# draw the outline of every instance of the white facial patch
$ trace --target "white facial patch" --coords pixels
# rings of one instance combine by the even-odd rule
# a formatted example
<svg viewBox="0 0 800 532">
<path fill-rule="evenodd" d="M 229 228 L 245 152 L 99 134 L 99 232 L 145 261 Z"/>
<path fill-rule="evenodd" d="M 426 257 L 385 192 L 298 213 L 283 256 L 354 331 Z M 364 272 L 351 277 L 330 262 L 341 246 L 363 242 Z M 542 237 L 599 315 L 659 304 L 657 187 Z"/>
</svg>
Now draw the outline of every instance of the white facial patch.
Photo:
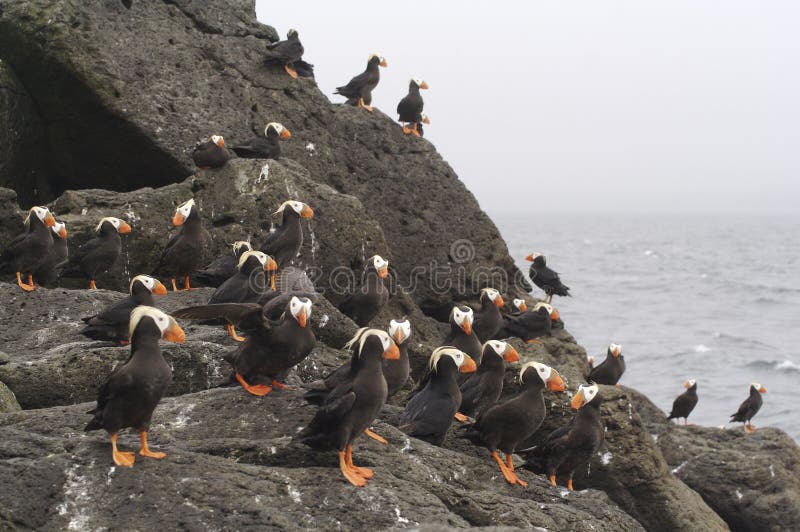
<svg viewBox="0 0 800 532">
<path fill-rule="evenodd" d="M 527 305 L 524 299 L 514 299 L 513 302 L 514 307 L 520 311 L 523 306 L 527 306 Z"/>
<path fill-rule="evenodd" d="M 599 390 L 598 385 L 595 384 L 587 386 L 582 385 L 578 388 L 580 392 L 582 390 L 585 401 L 585 403 L 589 403 L 597 394 Z"/>
<path fill-rule="evenodd" d="M 369 61 L 377 57 L 381 63 L 382 61 L 383 63 L 384 59 L 383 56 L 378 53 L 374 53 L 376 52 L 369 54 L 368 61 Z"/>
<path fill-rule="evenodd" d="M 236 241 L 232 246 L 233 252 L 237 254 L 238 254 L 242 248 L 246 248 L 247 251 L 252 250 L 252 248 L 251 244 L 247 241 Z"/>
<path fill-rule="evenodd" d="M 44 221 L 45 218 L 49 212 L 49 210 L 45 207 L 40 207 L 36 206 L 31 209 L 35 214 L 40 221 Z"/>
<path fill-rule="evenodd" d="M 411 83 L 412 81 L 415 85 L 420 86 L 424 83 L 424 80 L 420 78 L 414 77 L 415 78 L 411 78 Z"/>
<path fill-rule="evenodd" d="M 545 308 L 547 310 L 548 314 L 552 314 L 553 310 L 552 306 L 548 304 L 543 302 L 539 302 L 534 306 L 534 310 L 537 311 L 541 308 Z"/>
<path fill-rule="evenodd" d="M 542 363 L 536 362 L 528 362 L 521 367 L 519 375 L 519 379 L 521 383 L 524 383 L 524 376 L 526 371 L 530 368 L 536 369 L 537 374 L 542 381 L 546 384 L 552 373 L 552 368 Z"/>
<path fill-rule="evenodd" d="M 457 325 L 462 326 L 466 321 L 471 325 L 473 321 L 473 313 L 472 308 L 466 311 L 462 311 L 459 307 L 454 307 L 453 312 L 454 321 Z"/>
<path fill-rule="evenodd" d="M 691 387 L 695 385 L 696 384 L 696 380 L 694 379 L 690 379 L 687 381 L 688 387 Z"/>
<path fill-rule="evenodd" d="M 188 218 L 195 204 L 194 199 L 190 199 L 178 207 L 176 209 L 176 213 L 180 214 L 184 219 Z"/>
<path fill-rule="evenodd" d="M 263 267 L 266 264 L 268 259 L 267 255 L 262 252 L 258 251 L 254 251 L 250 250 L 242 254 L 239 260 L 237 265 L 237 269 L 241 269 L 245 262 L 251 257 L 256 257 Z"/>
<path fill-rule="evenodd" d="M 395 337 L 398 330 L 402 332 L 403 341 L 407 340 L 411 334 L 411 325 L 409 320 L 402 320 L 398 321 L 394 319 L 390 321 L 389 330 L 388 332 L 391 337 Z"/>
<path fill-rule="evenodd" d="M 301 214 L 303 210 L 307 205 L 299 201 L 291 200 L 287 200 L 276 210 L 274 214 L 278 214 L 284 211 L 288 207 L 294 210 L 297 214 Z"/>
<path fill-rule="evenodd" d="M 384 259 L 378 255 L 376 255 L 372 258 L 374 267 L 377 271 L 381 271 L 380 270 L 388 267 L 388 261 Z"/>
<path fill-rule="evenodd" d="M 223 140 L 223 136 L 213 135 L 211 137 L 211 141 L 215 144 L 219 144 L 220 141 Z"/>
<path fill-rule="evenodd" d="M 615 344 L 613 343 L 609 345 L 609 351 L 613 353 L 621 353 L 622 346 L 619 344 Z"/>
<path fill-rule="evenodd" d="M 149 276 L 145 275 L 137 275 L 132 279 L 129 287 L 129 291 L 132 291 L 133 284 L 137 281 L 141 282 L 148 290 L 152 292 L 155 286 L 155 279 Z"/>
<path fill-rule="evenodd" d="M 544 254 L 540 252 L 534 252 L 530 254 L 531 260 L 535 260 L 536 258 L 540 257 L 544 258 Z"/>
<path fill-rule="evenodd" d="M 500 294 L 499 293 L 496 289 L 490 288 L 484 288 L 483 287 L 482 292 L 486 293 L 489 298 L 491 301 L 495 301 Z"/>
<path fill-rule="evenodd" d="M 757 390 L 760 390 L 762 387 L 763 386 L 759 383 L 752 383 L 749 385 Z"/>
<path fill-rule="evenodd" d="M 123 222 L 119 218 L 113 217 L 106 217 L 101 219 L 95 229 L 96 232 L 99 232 L 104 222 L 108 222 L 118 231 Z"/>
<path fill-rule="evenodd" d="M 151 318 L 155 322 L 162 334 L 167 330 L 174 321 L 175 320 L 157 308 L 142 305 L 137 307 L 130 314 L 129 335 L 132 336 L 141 319 L 146 316 Z"/>
<path fill-rule="evenodd" d="M 266 125 L 264 132 L 265 136 L 268 134 L 268 129 L 272 128 L 279 134 L 283 132 L 284 128 L 285 127 L 281 124 L 276 122 L 272 122 Z"/>
<path fill-rule="evenodd" d="M 502 356 L 508 347 L 508 345 L 506 342 L 495 340 L 491 340 L 486 342 L 493 350 L 497 355 Z"/>
<path fill-rule="evenodd" d="M 295 295 L 290 302 L 290 310 L 295 319 L 304 309 L 307 320 L 311 317 L 312 306 L 312 302 L 308 299 L 304 298 L 302 300 Z"/>
<path fill-rule="evenodd" d="M 466 354 L 458 349 L 450 346 L 444 346 L 435 349 L 431 355 L 429 362 L 429 369 L 436 373 L 439 360 L 444 356 L 448 356 L 452 358 L 459 369 L 466 362 Z"/>
<path fill-rule="evenodd" d="M 54 233 L 58 235 L 65 227 L 65 223 L 61 222 L 56 222 L 54 226 L 51 228 L 53 232 Z"/>
</svg>

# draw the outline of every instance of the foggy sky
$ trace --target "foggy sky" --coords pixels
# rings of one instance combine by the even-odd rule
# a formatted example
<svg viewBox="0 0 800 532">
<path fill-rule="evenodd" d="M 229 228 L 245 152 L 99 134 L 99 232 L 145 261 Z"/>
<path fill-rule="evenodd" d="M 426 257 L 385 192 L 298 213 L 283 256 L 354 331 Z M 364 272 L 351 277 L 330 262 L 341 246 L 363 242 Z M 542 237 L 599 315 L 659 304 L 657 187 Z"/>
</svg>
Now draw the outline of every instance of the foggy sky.
<svg viewBox="0 0 800 532">
<path fill-rule="evenodd" d="M 669 1 L 477 2 L 441 2 L 410 0 L 399 2 L 257 0 L 258 19 L 275 27 L 283 38 L 290 27 L 298 30 L 306 50 L 305 59 L 314 64 L 319 87 L 334 102 L 344 101 L 332 91 L 363 70 L 370 51 L 380 52 L 390 63 L 373 95 L 373 105 L 396 119 L 395 109 L 413 75 L 425 79 L 432 88 L 422 93 L 431 123 L 425 130 L 429 138 L 489 212 L 759 212 L 797 212 L 800 141 L 800 3 L 768 1 Z"/>
</svg>

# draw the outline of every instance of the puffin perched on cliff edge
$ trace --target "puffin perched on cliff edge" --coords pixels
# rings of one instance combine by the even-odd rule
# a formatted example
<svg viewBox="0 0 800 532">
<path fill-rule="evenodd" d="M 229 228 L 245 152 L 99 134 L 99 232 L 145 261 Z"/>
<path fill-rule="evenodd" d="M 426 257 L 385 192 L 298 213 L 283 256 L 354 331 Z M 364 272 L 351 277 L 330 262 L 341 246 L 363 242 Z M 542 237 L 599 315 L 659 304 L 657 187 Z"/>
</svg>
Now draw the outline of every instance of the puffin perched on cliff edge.
<svg viewBox="0 0 800 532">
<path fill-rule="evenodd" d="M 743 422 L 745 432 L 750 433 L 755 432 L 756 428 L 752 425 L 751 420 L 759 411 L 763 403 L 763 399 L 761 395 L 767 392 L 766 388 L 757 383 L 751 383 L 749 390 L 749 397 L 742 402 L 736 413 L 732 414 L 730 422 Z"/>
<path fill-rule="evenodd" d="M 418 129 L 420 123 L 423 122 L 422 112 L 424 107 L 424 102 L 419 89 L 429 89 L 428 85 L 424 80 L 417 78 L 412 78 L 409 83 L 409 90 L 407 95 L 398 103 L 397 110 L 404 134 L 412 134 L 420 138 L 421 135 Z M 408 128 L 407 124 L 412 124 L 412 127 Z"/>
<path fill-rule="evenodd" d="M 543 290 L 547 297 L 546 302 L 551 303 L 553 295 L 565 296 L 569 296 L 569 288 L 561 282 L 559 274 L 546 266 L 546 257 L 541 253 L 536 252 L 526 256 L 526 260 L 533 262 L 529 270 L 529 275 L 534 284 Z"/>
<path fill-rule="evenodd" d="M 519 356 L 516 350 L 508 343 L 496 340 L 490 340 L 483 345 L 482 354 L 482 360 L 475 373 L 470 374 L 461 385 L 462 400 L 458 412 L 463 416 L 478 418 L 486 411 L 494 405 L 500 397 L 502 392 L 505 373 L 505 363 L 519 362 Z M 456 418 L 462 419 L 461 415 Z"/>
<path fill-rule="evenodd" d="M 680 395 L 674 400 L 671 413 L 669 414 L 668 419 L 675 419 L 679 421 L 679 418 L 684 418 L 684 425 L 688 425 L 688 416 L 693 410 L 698 402 L 697 389 L 697 384 L 695 379 L 689 379 L 684 384 L 686 391 Z"/>
<path fill-rule="evenodd" d="M 492 339 L 502 325 L 502 315 L 500 310 L 504 305 L 503 299 L 498 291 L 492 288 L 482 288 L 480 294 L 481 308 L 474 312 L 474 320 L 472 326 L 473 331 L 480 342 L 485 342 Z"/>
<path fill-rule="evenodd" d="M 450 330 L 443 340 L 442 345 L 451 346 L 466 353 L 474 361 L 476 365 L 480 365 L 482 357 L 482 352 L 483 348 L 473 331 L 472 327 L 474 318 L 474 312 L 469 306 L 463 305 L 455 305 L 451 311 L 449 318 Z"/>
<path fill-rule="evenodd" d="M 278 159 L 281 154 L 280 139 L 287 140 L 291 138 L 291 132 L 281 124 L 276 122 L 270 122 L 265 128 L 264 133 L 265 137 L 253 137 L 231 148 L 240 158 L 263 159 Z"/>
<path fill-rule="evenodd" d="M 611 343 L 608 348 L 606 359 L 598 365 L 592 368 L 587 378 L 588 382 L 607 385 L 617 385 L 626 368 L 624 356 L 621 355 L 621 345 Z M 593 358 L 589 358 L 590 364 L 593 362 Z"/>
<path fill-rule="evenodd" d="M 556 310 L 549 304 L 540 302 L 536 304 L 532 310 L 525 310 L 515 315 L 507 315 L 503 317 L 500 329 L 495 336 L 506 337 L 517 337 L 528 343 L 539 342 L 538 337 L 551 334 L 553 322 L 553 316 L 559 317 Z M 527 306 L 523 300 L 514 300 L 521 301 L 521 307 L 516 307 L 527 309 Z"/>
<path fill-rule="evenodd" d="M 287 39 L 273 43 L 267 45 L 265 53 L 264 61 L 266 65 L 281 65 L 291 77 L 297 79 L 298 73 L 294 67 L 294 63 L 300 60 L 304 53 L 304 48 L 299 38 L 298 32 L 294 29 L 289 29 L 287 33 Z"/>
<path fill-rule="evenodd" d="M 387 60 L 378 53 L 372 53 L 368 59 L 367 67 L 364 72 L 352 78 L 345 86 L 337 87 L 335 93 L 343 96 L 347 98 L 346 104 L 363 108 L 370 112 L 374 112 L 371 106 L 372 96 L 372 92 L 380 80 L 380 76 L 379 67 L 384 67 L 388 66 Z"/>
<path fill-rule="evenodd" d="M 79 249 L 71 254 L 60 276 L 69 277 L 82 275 L 90 279 L 89 288 L 96 289 L 95 279 L 98 274 L 106 272 L 114 266 L 121 253 L 121 234 L 130 234 L 131 226 L 125 221 L 115 217 L 106 217 L 101 220 L 95 229 L 97 236 L 84 243 Z"/>
<path fill-rule="evenodd" d="M 47 261 L 49 252 L 53 244 L 53 238 L 50 228 L 56 224 L 55 219 L 46 206 L 35 206 L 30 209 L 25 220 L 26 231 L 13 239 L 0 257 L 0 263 L 4 267 L 11 266 L 16 273 L 17 285 L 25 291 L 32 291 L 36 288 L 33 278 L 33 273 L 39 269 Z M 22 279 L 23 275 L 27 275 L 27 284 Z"/>
<path fill-rule="evenodd" d="M 249 241 L 235 241 L 231 247 L 231 253 L 227 253 L 215 259 L 209 264 L 194 275 L 194 281 L 203 286 L 218 287 L 236 272 L 236 267 L 241 256 L 246 252 L 253 249 Z"/>
<path fill-rule="evenodd" d="M 190 199 L 177 207 L 172 219 L 173 226 L 180 227 L 179 231 L 169 239 L 162 254 L 156 271 L 170 276 L 173 291 L 177 291 L 176 277 L 183 277 L 184 283 L 184 290 L 191 290 L 190 277 L 198 268 L 204 259 L 211 245 L 211 237 L 202 224 L 198 209 L 193 199 Z"/>
<path fill-rule="evenodd" d="M 377 254 L 368 259 L 362 274 L 360 287 L 339 305 L 339 310 L 349 317 L 361 327 L 367 326 L 386 304 L 389 299 L 389 289 L 385 286 L 384 281 L 388 276 L 388 261 Z"/>
<path fill-rule="evenodd" d="M 197 167 L 201 169 L 214 168 L 220 168 L 224 166 L 230 158 L 230 154 L 225 147 L 225 142 L 223 137 L 218 135 L 212 135 L 209 140 L 198 143 L 193 150 L 192 155 L 193 161 Z"/>
<path fill-rule="evenodd" d="M 42 286 L 56 281 L 58 276 L 58 272 L 67 264 L 69 254 L 68 252 L 67 233 L 66 226 L 64 222 L 57 221 L 51 228 L 53 239 L 53 244 L 50 248 L 47 256 L 47 260 L 33 273 L 34 280 L 39 282 Z"/>
<path fill-rule="evenodd" d="M 278 264 L 280 270 L 291 262 L 298 254 L 303 242 L 303 233 L 299 218 L 310 219 L 314 217 L 314 211 L 310 206 L 302 202 L 294 200 L 288 200 L 283 202 L 273 214 L 282 214 L 281 225 L 269 233 L 260 247 L 261 251 L 271 256 Z"/>
</svg>

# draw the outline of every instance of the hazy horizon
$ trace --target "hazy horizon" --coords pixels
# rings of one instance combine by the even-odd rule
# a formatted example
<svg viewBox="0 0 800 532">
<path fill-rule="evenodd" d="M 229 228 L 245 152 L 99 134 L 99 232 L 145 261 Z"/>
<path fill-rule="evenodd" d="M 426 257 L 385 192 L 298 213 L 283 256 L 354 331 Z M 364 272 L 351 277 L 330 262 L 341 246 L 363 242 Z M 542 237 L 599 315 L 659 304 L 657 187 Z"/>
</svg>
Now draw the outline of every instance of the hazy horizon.
<svg viewBox="0 0 800 532">
<path fill-rule="evenodd" d="M 381 52 L 389 62 L 372 103 L 395 120 L 397 103 L 406 93 L 410 76 L 423 77 L 432 87 L 423 93 L 431 123 L 425 134 L 473 192 L 483 207 L 492 214 L 525 212 L 795 213 L 799 186 L 794 181 L 800 167 L 800 154 L 796 148 L 800 119 L 800 73 L 800 32 L 795 31 L 800 5 L 787 2 L 758 3 L 742 2 L 679 1 L 655 5 L 630 2 L 531 3 L 520 6 L 512 2 L 441 4 L 411 0 L 393 9 L 385 4 L 295 2 L 279 3 L 256 0 L 259 21 L 275 26 L 282 38 L 290 27 L 298 30 L 306 50 L 305 59 L 314 64 L 318 86 L 334 103 L 343 101 L 332 91 L 363 70 L 369 52 Z"/>
</svg>

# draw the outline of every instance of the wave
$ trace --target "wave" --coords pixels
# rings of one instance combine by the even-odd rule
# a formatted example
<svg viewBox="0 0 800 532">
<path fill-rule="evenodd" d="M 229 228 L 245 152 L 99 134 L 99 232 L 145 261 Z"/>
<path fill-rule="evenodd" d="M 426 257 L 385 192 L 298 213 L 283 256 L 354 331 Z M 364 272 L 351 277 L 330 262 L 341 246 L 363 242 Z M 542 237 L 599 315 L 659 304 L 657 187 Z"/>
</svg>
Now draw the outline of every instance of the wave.
<svg viewBox="0 0 800 532">
<path fill-rule="evenodd" d="M 759 360 L 748 363 L 745 367 L 759 369 L 768 369 L 780 372 L 789 373 L 800 373 L 800 365 L 788 359 L 783 361 L 769 360 Z"/>
</svg>

